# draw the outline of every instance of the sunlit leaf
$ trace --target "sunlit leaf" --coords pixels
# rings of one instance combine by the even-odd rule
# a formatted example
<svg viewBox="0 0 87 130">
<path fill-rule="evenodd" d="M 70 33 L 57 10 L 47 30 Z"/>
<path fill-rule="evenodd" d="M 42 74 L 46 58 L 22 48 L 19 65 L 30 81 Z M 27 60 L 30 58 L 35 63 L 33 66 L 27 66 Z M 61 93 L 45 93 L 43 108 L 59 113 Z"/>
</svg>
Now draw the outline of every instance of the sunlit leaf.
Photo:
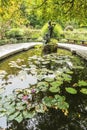
<svg viewBox="0 0 87 130">
<path fill-rule="evenodd" d="M 87 88 L 83 88 L 79 91 L 82 93 L 87 95 Z"/>
<path fill-rule="evenodd" d="M 78 86 L 81 87 L 87 87 L 87 81 L 82 80 L 78 82 Z"/>
<path fill-rule="evenodd" d="M 40 104 L 35 107 L 36 112 L 40 113 L 44 113 L 46 110 L 46 106 L 44 104 Z"/>
<path fill-rule="evenodd" d="M 77 94 L 77 90 L 73 88 L 69 87 L 66 87 L 65 89 L 68 93 L 73 94 Z"/>
<path fill-rule="evenodd" d="M 55 81 L 49 84 L 53 87 L 57 87 L 61 86 L 63 82 L 61 81 Z"/>
<path fill-rule="evenodd" d="M 50 86 L 49 91 L 54 93 L 59 92 L 60 92 L 60 88 L 58 87 L 51 87 Z"/>
<path fill-rule="evenodd" d="M 54 81 L 54 78 L 47 77 L 46 76 L 45 81 L 50 82 Z"/>
<path fill-rule="evenodd" d="M 52 102 L 53 98 L 49 97 L 44 97 L 42 101 L 44 105 L 48 106 L 46 107 L 51 107 L 52 106 Z"/>
<path fill-rule="evenodd" d="M 11 121 L 15 119 L 20 113 L 19 111 L 16 112 L 8 116 L 8 120 Z"/>
<path fill-rule="evenodd" d="M 46 82 L 40 82 L 37 84 L 37 88 L 41 91 L 46 91 L 48 88 L 49 84 Z"/>
<path fill-rule="evenodd" d="M 23 118 L 22 114 L 21 113 L 20 115 L 15 118 L 15 119 L 18 123 L 22 122 Z"/>
<path fill-rule="evenodd" d="M 23 110 L 23 115 L 24 119 L 29 118 L 33 118 L 35 115 L 35 111 L 29 111 L 25 110 L 24 112 Z"/>
</svg>

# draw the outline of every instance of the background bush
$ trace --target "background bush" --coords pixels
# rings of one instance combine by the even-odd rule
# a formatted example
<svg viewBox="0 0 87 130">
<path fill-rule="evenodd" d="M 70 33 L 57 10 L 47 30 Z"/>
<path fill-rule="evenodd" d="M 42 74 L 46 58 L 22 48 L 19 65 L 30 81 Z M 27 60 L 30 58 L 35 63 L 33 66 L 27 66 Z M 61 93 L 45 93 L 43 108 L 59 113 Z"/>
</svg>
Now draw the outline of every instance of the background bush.
<svg viewBox="0 0 87 130">
<path fill-rule="evenodd" d="M 6 32 L 6 36 L 9 38 L 19 38 L 17 37 L 22 38 L 24 34 L 24 30 L 19 28 L 14 28 L 10 29 L 10 30 Z"/>
<path fill-rule="evenodd" d="M 13 43 L 14 41 L 14 43 L 21 42 L 26 42 L 39 39 L 40 35 L 41 37 L 41 31 L 39 29 L 35 30 L 37 29 L 25 28 L 20 29 L 22 28 L 13 28 L 9 30 L 6 32 L 6 38 L 9 39 L 9 43 Z"/>
<path fill-rule="evenodd" d="M 54 27 L 53 32 L 53 37 L 58 38 L 59 38 L 63 36 L 63 30 L 60 24 L 57 23 Z M 47 32 L 48 34 L 48 23 L 46 23 L 42 28 L 41 32 L 42 36 L 43 38 Z"/>
<path fill-rule="evenodd" d="M 72 31 L 64 31 L 64 34 L 66 39 L 79 40 L 87 40 L 87 30 L 81 29 L 75 29 Z"/>
</svg>

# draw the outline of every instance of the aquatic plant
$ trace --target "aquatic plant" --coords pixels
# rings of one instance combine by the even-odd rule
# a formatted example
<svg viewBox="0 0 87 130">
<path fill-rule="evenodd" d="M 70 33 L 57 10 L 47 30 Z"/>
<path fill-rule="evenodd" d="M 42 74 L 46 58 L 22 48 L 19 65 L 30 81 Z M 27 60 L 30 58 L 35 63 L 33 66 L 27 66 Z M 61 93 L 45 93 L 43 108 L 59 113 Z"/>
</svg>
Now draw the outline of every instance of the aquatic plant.
<svg viewBox="0 0 87 130">
<path fill-rule="evenodd" d="M 28 119 L 33 117 L 38 113 L 44 113 L 50 109 L 52 109 L 50 108 L 61 110 L 66 116 L 68 113 L 69 105 L 70 105 L 67 99 L 67 96 L 65 95 L 74 95 L 79 93 L 80 94 L 81 93 L 86 95 L 87 93 L 87 81 L 82 80 L 72 84 L 73 69 L 73 65 L 72 63 L 72 68 L 71 70 L 67 64 L 67 58 L 69 62 L 71 62 L 69 57 L 61 56 L 56 55 L 58 54 L 49 54 L 51 55 L 41 56 L 43 57 L 38 56 L 34 56 L 29 58 L 28 61 L 28 66 L 23 66 L 22 62 L 24 62 L 21 60 L 13 61 L 8 64 L 12 67 L 16 67 L 19 71 L 25 71 L 30 74 L 36 76 L 37 80 L 37 83 L 33 84 L 34 85 L 30 84 L 31 85 L 27 88 L 23 89 L 15 89 L 11 95 L 6 95 L 5 97 L 1 97 L 0 100 L 0 116 L 2 116 L 6 115 L 8 121 L 12 121 L 14 120 L 18 122 L 19 123 L 23 121 L 24 119 Z M 1 88 L 0 90 L 1 92 Z"/>
</svg>

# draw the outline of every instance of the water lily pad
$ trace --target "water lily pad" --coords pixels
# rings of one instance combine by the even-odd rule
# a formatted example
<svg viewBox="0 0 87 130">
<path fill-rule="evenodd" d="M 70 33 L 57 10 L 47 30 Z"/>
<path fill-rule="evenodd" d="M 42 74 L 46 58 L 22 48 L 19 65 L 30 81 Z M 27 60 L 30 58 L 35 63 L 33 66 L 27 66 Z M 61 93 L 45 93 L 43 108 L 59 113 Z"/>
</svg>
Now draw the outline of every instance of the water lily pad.
<svg viewBox="0 0 87 130">
<path fill-rule="evenodd" d="M 17 103 L 16 104 L 16 109 L 19 110 L 23 110 L 27 107 L 23 104 L 26 104 L 23 102 L 19 102 Z"/>
<path fill-rule="evenodd" d="M 52 105 L 53 98 L 49 97 L 44 97 L 42 101 L 44 105 L 48 106 L 46 107 L 51 107 Z"/>
<path fill-rule="evenodd" d="M 45 105 L 44 104 L 40 104 L 35 107 L 36 112 L 40 113 L 44 113 L 47 109 Z"/>
<path fill-rule="evenodd" d="M 45 78 L 44 77 L 43 75 L 38 75 L 37 78 L 38 81 L 40 81 Z"/>
<path fill-rule="evenodd" d="M 87 88 L 83 88 L 79 91 L 82 93 L 87 95 Z"/>
<path fill-rule="evenodd" d="M 40 82 L 37 84 L 37 88 L 41 91 L 46 91 L 48 88 L 49 84 L 46 82 Z"/>
<path fill-rule="evenodd" d="M 64 100 L 66 99 L 65 96 L 61 96 L 57 94 L 56 96 L 55 94 L 55 99 L 59 101 L 60 102 L 66 101 Z"/>
<path fill-rule="evenodd" d="M 0 94 L 4 92 L 5 89 L 3 87 L 1 88 L 0 89 Z"/>
<path fill-rule="evenodd" d="M 25 110 L 24 112 L 23 110 L 23 115 L 24 119 L 31 118 L 33 118 L 35 115 L 35 111 L 29 111 Z"/>
<path fill-rule="evenodd" d="M 81 87 L 85 87 L 83 86 L 87 87 L 87 81 L 82 80 L 78 82 L 78 86 Z"/>
<path fill-rule="evenodd" d="M 69 104 L 66 102 L 65 101 L 65 97 L 64 96 L 56 95 L 55 96 L 55 97 L 52 102 L 54 103 L 54 108 L 59 109 L 65 110 L 69 108 Z"/>
<path fill-rule="evenodd" d="M 48 82 L 50 82 L 54 81 L 54 78 L 46 77 L 44 80 Z"/>
<path fill-rule="evenodd" d="M 72 68 L 80 70 L 84 69 L 84 67 L 82 66 L 75 66 Z"/>
<path fill-rule="evenodd" d="M 72 79 L 72 77 L 68 74 L 63 73 L 62 76 L 64 81 L 69 82 L 69 84 Z"/>
<path fill-rule="evenodd" d="M 39 82 L 37 85 L 37 87 L 43 86 L 44 87 L 48 87 L 50 85 L 46 82 Z"/>
<path fill-rule="evenodd" d="M 61 76 L 57 76 L 54 78 L 58 81 L 61 81 L 63 84 L 63 78 Z"/>
<path fill-rule="evenodd" d="M 8 73 L 4 70 L 0 70 L 0 75 L 6 75 Z"/>
<path fill-rule="evenodd" d="M 15 68 L 21 69 L 20 68 L 22 67 L 20 66 L 15 62 L 17 61 L 12 61 L 9 63 L 10 67 Z"/>
<path fill-rule="evenodd" d="M 68 93 L 73 94 L 77 94 L 77 90 L 73 88 L 69 87 L 66 87 L 65 89 Z"/>
<path fill-rule="evenodd" d="M 15 119 L 20 113 L 19 111 L 16 112 L 10 115 L 8 115 L 8 120 L 11 121 Z"/>
<path fill-rule="evenodd" d="M 65 72 L 68 74 L 73 74 L 73 71 L 72 71 L 68 69 L 67 68 Z"/>
<path fill-rule="evenodd" d="M 38 61 L 34 61 L 34 64 L 39 65 L 41 63 Z"/>
<path fill-rule="evenodd" d="M 15 118 L 15 119 L 18 123 L 22 122 L 23 118 L 22 114 L 21 113 L 20 115 Z"/>
<path fill-rule="evenodd" d="M 2 108 L 0 108 L 0 117 L 3 117 L 6 113 L 6 109 Z"/>
<path fill-rule="evenodd" d="M 55 81 L 49 84 L 53 87 L 57 87 L 61 86 L 63 82 L 61 81 Z"/>
<path fill-rule="evenodd" d="M 49 64 L 49 61 L 46 61 L 42 62 L 43 65 L 45 65 Z"/>
<path fill-rule="evenodd" d="M 60 92 L 60 88 L 58 87 L 50 87 L 49 91 L 54 93 L 59 92 Z"/>
</svg>

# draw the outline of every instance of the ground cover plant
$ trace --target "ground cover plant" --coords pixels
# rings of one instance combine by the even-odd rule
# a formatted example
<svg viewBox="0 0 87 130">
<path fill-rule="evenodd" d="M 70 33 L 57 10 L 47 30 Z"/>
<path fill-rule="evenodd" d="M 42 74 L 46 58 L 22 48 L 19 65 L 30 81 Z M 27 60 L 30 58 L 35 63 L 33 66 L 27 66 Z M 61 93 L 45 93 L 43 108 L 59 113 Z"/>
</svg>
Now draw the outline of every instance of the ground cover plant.
<svg viewBox="0 0 87 130">
<path fill-rule="evenodd" d="M 70 112 L 69 107 L 70 109 L 70 102 L 68 102 L 68 97 L 71 95 L 75 95 L 78 97 L 79 94 L 87 95 L 87 80 L 77 80 L 77 82 L 72 82 L 73 78 L 73 74 L 76 68 L 77 70 L 81 69 L 82 71 L 83 67 L 79 65 L 77 66 L 73 66 L 71 62 L 72 57 L 64 56 L 58 56 L 58 54 L 50 54 L 48 55 L 41 56 L 37 56 L 29 57 L 29 58 L 27 62 L 27 66 L 25 65 L 23 65 L 23 59 L 20 59 L 16 61 L 11 61 L 9 64 L 10 67 L 14 69 L 20 70 L 24 72 L 25 71 L 36 77 L 37 77 L 37 83 L 33 83 L 33 86 L 31 83 L 28 88 L 22 89 L 17 89 L 13 90 L 12 94 L 4 96 L 3 99 L 1 96 L 0 99 L 0 116 L 4 116 L 4 114 L 7 118 L 8 122 L 15 120 L 16 121 L 19 123 L 26 119 L 32 118 L 39 113 L 44 113 L 50 110 L 51 109 L 55 109 L 63 112 L 65 116 L 69 116 L 68 115 Z M 2 72 L 1 71 L 2 76 L 6 75 L 6 73 Z M 2 91 L 0 88 L 0 93 L 2 93 Z"/>
</svg>

